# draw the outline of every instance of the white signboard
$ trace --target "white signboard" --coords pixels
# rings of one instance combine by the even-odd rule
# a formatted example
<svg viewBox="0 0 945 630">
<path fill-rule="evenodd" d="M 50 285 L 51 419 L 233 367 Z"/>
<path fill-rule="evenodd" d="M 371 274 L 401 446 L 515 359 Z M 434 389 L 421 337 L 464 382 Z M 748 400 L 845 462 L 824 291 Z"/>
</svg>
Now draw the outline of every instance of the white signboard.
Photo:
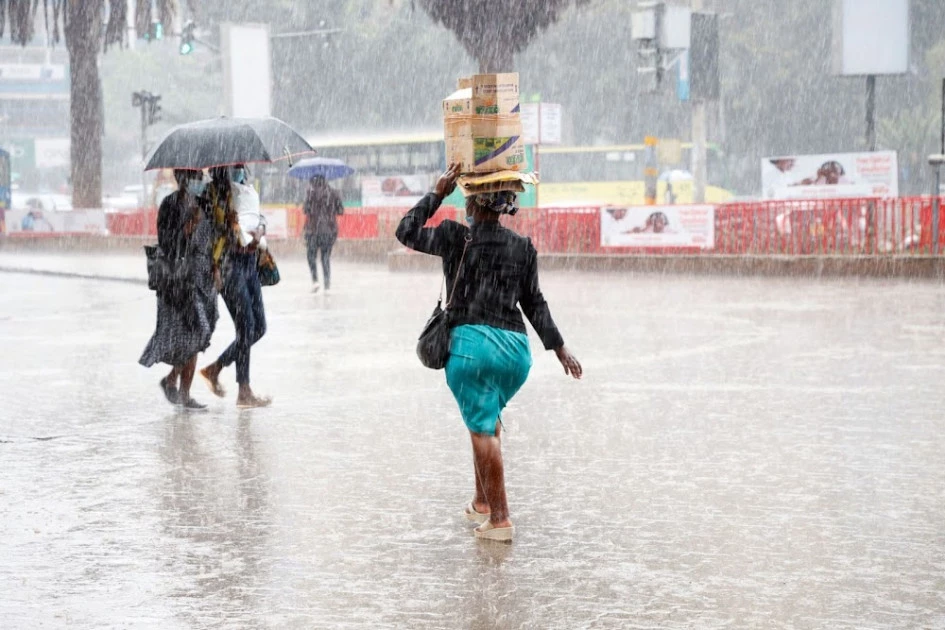
<svg viewBox="0 0 945 630">
<path fill-rule="evenodd" d="M 66 65 L 58 64 L 47 65 L 43 64 L 13 64 L 5 63 L 0 65 L 0 81 L 64 81 L 66 78 Z"/>
<path fill-rule="evenodd" d="M 67 138 L 36 138 L 34 143 L 35 151 L 35 166 L 38 168 L 67 167 L 70 163 L 70 140 Z"/>
<path fill-rule="evenodd" d="M 898 173 L 897 154 L 893 150 L 881 152 L 787 156 L 762 159 L 761 165 L 763 196 L 767 199 L 803 199 L 869 197 L 898 197 Z"/>
<path fill-rule="evenodd" d="M 386 177 L 363 177 L 361 182 L 362 190 L 362 207 L 412 207 L 428 192 L 433 183 L 433 175 L 399 175 Z"/>
<path fill-rule="evenodd" d="M 601 246 L 607 247 L 654 248 L 689 248 L 710 249 L 714 248 L 715 219 L 713 205 L 676 205 L 674 206 L 638 206 L 601 208 Z"/>
<path fill-rule="evenodd" d="M 834 70 L 837 74 L 855 75 L 901 74 L 908 71 L 910 37 L 908 0 L 835 0 L 833 27 L 833 52 Z"/>
<path fill-rule="evenodd" d="M 549 103 L 526 103 L 520 105 L 521 119 L 525 144 L 558 144 L 562 142 L 563 111 L 561 104 Z"/>
<path fill-rule="evenodd" d="M 271 60 L 269 27 L 264 24 L 230 24 L 226 23 L 221 25 L 221 38 L 224 68 L 224 88 L 226 115 L 237 118 L 266 117 L 271 116 Z"/>
</svg>

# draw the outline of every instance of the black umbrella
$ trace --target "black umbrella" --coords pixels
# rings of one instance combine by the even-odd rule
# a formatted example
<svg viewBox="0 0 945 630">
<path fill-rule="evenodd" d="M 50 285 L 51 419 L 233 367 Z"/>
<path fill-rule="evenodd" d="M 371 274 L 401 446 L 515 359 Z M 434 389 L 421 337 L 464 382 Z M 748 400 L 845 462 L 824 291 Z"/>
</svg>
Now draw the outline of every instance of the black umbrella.
<svg viewBox="0 0 945 630">
<path fill-rule="evenodd" d="M 311 155 L 315 152 L 305 139 L 287 124 L 276 118 L 234 118 L 221 117 L 180 125 L 173 128 L 151 152 L 145 170 L 164 168 L 192 168 L 199 169 L 255 162 L 272 162 L 285 159 L 290 161 L 298 156 Z"/>
</svg>

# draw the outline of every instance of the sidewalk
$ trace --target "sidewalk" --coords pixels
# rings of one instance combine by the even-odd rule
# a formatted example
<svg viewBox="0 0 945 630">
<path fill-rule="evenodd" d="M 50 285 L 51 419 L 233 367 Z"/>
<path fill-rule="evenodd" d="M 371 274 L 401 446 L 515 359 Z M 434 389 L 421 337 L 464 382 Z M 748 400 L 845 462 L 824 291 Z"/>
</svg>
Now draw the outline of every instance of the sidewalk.
<svg viewBox="0 0 945 630">
<path fill-rule="evenodd" d="M 945 277 L 945 256 L 907 255 L 876 255 L 866 256 L 844 255 L 779 256 L 706 254 L 702 255 L 666 255 L 540 254 L 538 260 L 542 270 L 728 276 L 784 277 L 852 277 L 920 279 L 942 281 Z M 84 277 L 127 282 L 145 282 L 146 272 L 143 245 L 153 240 L 144 238 L 65 237 L 59 238 L 0 240 L 0 271 L 15 271 L 67 277 Z M 379 239 L 367 241 L 338 241 L 333 254 L 333 260 L 384 265 L 391 271 L 435 271 L 442 268 L 438 258 L 412 252 L 395 242 Z M 281 268 L 290 263 L 305 266 L 305 245 L 300 239 L 272 242 L 271 248 Z"/>
<path fill-rule="evenodd" d="M 65 251 L 59 253 L 47 252 L 33 252 L 20 251 L 12 252 L 0 251 L 0 272 L 28 273 L 40 275 L 91 279 L 146 284 L 147 274 L 144 254 L 135 255 L 127 254 L 105 254 L 97 252 L 84 253 Z"/>
</svg>

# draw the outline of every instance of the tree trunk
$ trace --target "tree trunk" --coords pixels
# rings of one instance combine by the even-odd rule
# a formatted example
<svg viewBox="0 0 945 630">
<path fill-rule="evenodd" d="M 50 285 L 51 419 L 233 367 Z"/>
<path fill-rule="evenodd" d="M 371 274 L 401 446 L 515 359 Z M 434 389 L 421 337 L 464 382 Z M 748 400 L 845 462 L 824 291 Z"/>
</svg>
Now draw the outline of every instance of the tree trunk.
<svg viewBox="0 0 945 630">
<path fill-rule="evenodd" d="M 101 2 L 66 2 L 65 36 L 70 62 L 71 181 L 73 190 L 73 208 L 102 208 L 102 161 L 103 101 L 98 62 L 101 39 L 102 17 Z"/>
</svg>

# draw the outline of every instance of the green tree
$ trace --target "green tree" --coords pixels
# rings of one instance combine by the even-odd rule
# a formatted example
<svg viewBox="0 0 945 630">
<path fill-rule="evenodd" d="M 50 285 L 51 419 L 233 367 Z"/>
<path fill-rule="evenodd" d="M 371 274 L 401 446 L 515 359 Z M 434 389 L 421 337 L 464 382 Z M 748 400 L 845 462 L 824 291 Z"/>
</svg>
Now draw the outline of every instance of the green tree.
<svg viewBox="0 0 945 630">
<path fill-rule="evenodd" d="M 0 37 L 8 23 L 12 42 L 25 46 L 32 40 L 39 7 L 43 9 L 47 33 L 53 43 L 59 43 L 61 26 L 69 56 L 70 78 L 71 179 L 73 190 L 73 206 L 80 208 L 94 208 L 102 206 L 102 137 L 104 126 L 104 108 L 98 60 L 99 53 L 112 45 L 124 43 L 127 14 L 127 0 L 20 0 L 16 2 L 0 1 Z M 152 15 L 152 0 L 137 0 L 136 26 L 146 31 L 150 26 Z M 159 0 L 157 4 L 159 19 L 164 23 L 171 24 L 177 10 L 177 0 Z"/>
<path fill-rule="evenodd" d="M 585 4 L 589 0 L 468 0 L 461 2 L 450 0 L 417 0 L 419 4 L 433 19 L 452 31 L 468 53 L 478 61 L 480 73 L 503 72 L 512 69 L 514 55 L 524 50 L 536 35 L 556 21 L 563 10 L 570 4 Z"/>
</svg>

